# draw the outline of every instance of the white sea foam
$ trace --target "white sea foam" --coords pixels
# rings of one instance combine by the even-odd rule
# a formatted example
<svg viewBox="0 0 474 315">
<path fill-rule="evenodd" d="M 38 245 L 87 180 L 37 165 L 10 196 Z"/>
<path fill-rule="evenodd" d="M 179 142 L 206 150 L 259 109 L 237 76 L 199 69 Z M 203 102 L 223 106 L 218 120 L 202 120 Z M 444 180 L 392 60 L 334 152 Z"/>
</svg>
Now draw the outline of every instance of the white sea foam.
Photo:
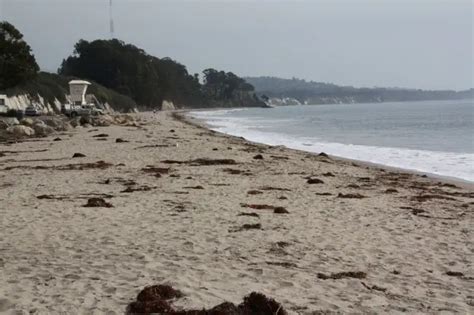
<svg viewBox="0 0 474 315">
<path fill-rule="evenodd" d="M 243 137 L 248 140 L 271 145 L 282 145 L 289 148 L 302 150 L 315 153 L 324 152 L 333 155 L 363 161 L 416 171 L 457 178 L 468 181 L 474 182 L 474 154 L 466 153 L 438 152 L 423 150 L 345 144 L 326 142 L 320 139 L 312 137 L 296 137 L 282 133 L 270 132 L 260 129 L 261 125 L 258 120 L 230 117 L 226 117 L 224 111 L 212 111 L 208 112 L 191 112 L 192 117 L 204 120 L 211 125 L 213 130 L 231 135 Z"/>
</svg>

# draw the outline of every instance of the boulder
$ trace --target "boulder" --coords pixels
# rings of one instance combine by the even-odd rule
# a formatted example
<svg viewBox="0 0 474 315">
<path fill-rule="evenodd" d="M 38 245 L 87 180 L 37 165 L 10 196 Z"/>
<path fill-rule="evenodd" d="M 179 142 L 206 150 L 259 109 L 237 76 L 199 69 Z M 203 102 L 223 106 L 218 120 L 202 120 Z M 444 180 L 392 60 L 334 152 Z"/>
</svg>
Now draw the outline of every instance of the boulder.
<svg viewBox="0 0 474 315">
<path fill-rule="evenodd" d="M 70 123 L 61 117 L 59 116 L 53 116 L 51 117 L 47 117 L 41 118 L 41 121 L 45 123 L 48 126 L 52 128 L 57 131 L 67 131 L 71 129 L 72 129 L 72 127 Z"/>
<path fill-rule="evenodd" d="M 7 129 L 7 128 L 12 126 L 19 125 L 19 122 L 17 118 L 13 117 L 1 117 L 0 120 L 0 129 Z"/>
<path fill-rule="evenodd" d="M 42 121 L 37 121 L 30 127 L 34 129 L 35 133 L 35 135 L 43 137 L 47 136 L 55 132 L 55 129 L 52 127 L 47 125 Z"/>
<path fill-rule="evenodd" d="M 6 130 L 9 126 L 4 120 L 0 120 L 0 130 Z"/>
<path fill-rule="evenodd" d="M 35 130 L 30 127 L 22 125 L 16 125 L 7 128 L 7 132 L 14 135 L 14 136 L 19 137 L 30 136 L 34 136 L 35 134 Z"/>
<path fill-rule="evenodd" d="M 125 114 L 121 114 L 123 115 L 118 115 L 114 116 L 114 120 L 116 124 L 128 124 L 133 123 L 135 122 L 135 118 L 133 116 Z"/>
<path fill-rule="evenodd" d="M 92 120 L 92 125 L 95 126 L 103 126 L 101 127 L 109 126 L 115 123 L 115 120 L 109 115 L 100 115 L 102 116 L 93 117 Z"/>
<path fill-rule="evenodd" d="M 35 122 L 32 118 L 23 118 L 20 122 L 21 125 L 29 126 L 31 127 Z"/>
<path fill-rule="evenodd" d="M 78 127 L 79 125 L 80 127 L 80 117 L 75 117 L 71 119 L 70 118 L 69 124 L 74 128 Z"/>
</svg>

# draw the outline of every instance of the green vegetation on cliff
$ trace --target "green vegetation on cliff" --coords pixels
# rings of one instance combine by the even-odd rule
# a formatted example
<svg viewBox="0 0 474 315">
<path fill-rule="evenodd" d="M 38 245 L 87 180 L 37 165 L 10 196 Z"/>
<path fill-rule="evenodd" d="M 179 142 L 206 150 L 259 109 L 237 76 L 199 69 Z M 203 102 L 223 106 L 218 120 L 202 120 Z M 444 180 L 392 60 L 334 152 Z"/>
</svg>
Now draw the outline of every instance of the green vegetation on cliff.
<svg viewBox="0 0 474 315">
<path fill-rule="evenodd" d="M 12 96 L 28 94 L 34 100 L 39 101 L 39 96 L 41 96 L 47 103 L 52 104 L 57 100 L 62 103 L 66 101 L 65 96 L 70 93 L 68 83 L 70 80 L 77 79 L 76 77 L 68 77 L 45 72 L 39 72 L 34 78 L 27 81 L 14 87 L 6 89 L 0 89 L 0 94 L 5 94 L 10 97 Z M 115 110 L 127 112 L 137 107 L 136 102 L 131 99 L 112 90 L 104 87 L 94 82 L 88 87 L 88 94 L 94 94 L 101 103 L 107 103 L 112 106 Z"/>
<path fill-rule="evenodd" d="M 252 87 L 242 79 L 233 74 L 211 69 L 205 70 L 204 86 L 200 84 L 198 74 L 190 75 L 185 66 L 169 58 L 159 58 L 149 55 L 143 50 L 133 45 L 114 39 L 112 40 L 97 40 L 90 42 L 81 39 L 75 46 L 74 53 L 63 61 L 58 72 L 63 75 L 70 75 L 95 81 L 135 100 L 139 106 L 150 108 L 160 107 L 164 100 L 171 101 L 178 107 L 245 106 L 260 106 L 264 105 L 255 95 Z"/>
</svg>

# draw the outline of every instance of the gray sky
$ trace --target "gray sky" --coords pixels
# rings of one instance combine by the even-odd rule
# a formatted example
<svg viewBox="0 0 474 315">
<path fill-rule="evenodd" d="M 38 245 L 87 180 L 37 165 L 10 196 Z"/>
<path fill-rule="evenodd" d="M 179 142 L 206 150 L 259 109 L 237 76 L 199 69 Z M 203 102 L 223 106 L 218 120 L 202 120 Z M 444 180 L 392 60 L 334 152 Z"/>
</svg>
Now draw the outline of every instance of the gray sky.
<svg viewBox="0 0 474 315">
<path fill-rule="evenodd" d="M 470 0 L 254 0 L 114 0 L 115 37 L 138 46 L 159 57 L 168 56 L 186 65 L 191 73 L 199 72 L 208 67 L 230 71 L 243 76 L 271 75 L 289 78 L 294 77 L 346 85 L 405 87 L 432 89 L 464 89 L 473 87 L 473 4 Z M 63 58 L 72 53 L 74 43 L 81 38 L 89 40 L 109 37 L 108 0 L 0 0 L 0 20 L 7 20 L 19 28 L 31 46 L 42 69 L 55 72 Z"/>
</svg>

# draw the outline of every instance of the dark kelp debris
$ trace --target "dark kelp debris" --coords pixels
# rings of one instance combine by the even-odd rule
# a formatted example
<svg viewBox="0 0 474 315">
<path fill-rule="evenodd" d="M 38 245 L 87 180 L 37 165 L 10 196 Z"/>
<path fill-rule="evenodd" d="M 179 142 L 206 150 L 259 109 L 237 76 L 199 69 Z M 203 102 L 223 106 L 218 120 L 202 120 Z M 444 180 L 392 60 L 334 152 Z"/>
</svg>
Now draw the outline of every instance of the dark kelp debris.
<svg viewBox="0 0 474 315">
<path fill-rule="evenodd" d="M 320 279 L 326 280 L 328 279 L 332 279 L 336 280 L 346 278 L 353 278 L 362 279 L 366 278 L 367 274 L 365 272 L 357 271 L 351 271 L 347 272 L 343 272 L 333 273 L 329 275 L 324 274 L 322 273 L 318 273 L 317 276 Z"/>
<path fill-rule="evenodd" d="M 179 291 L 167 285 L 148 286 L 140 292 L 135 301 L 129 304 L 126 310 L 126 314 L 148 314 L 153 313 L 173 315 L 286 315 L 287 313 L 281 304 L 261 293 L 253 292 L 243 298 L 243 302 L 238 305 L 228 302 L 224 302 L 210 309 L 192 310 L 176 310 L 171 303 L 176 299 L 182 298 L 183 294 Z"/>
<path fill-rule="evenodd" d="M 93 198 L 89 198 L 87 202 L 83 207 L 104 207 L 109 208 L 113 207 L 111 203 L 107 202 L 102 198 L 99 198 L 95 197 Z"/>
</svg>

